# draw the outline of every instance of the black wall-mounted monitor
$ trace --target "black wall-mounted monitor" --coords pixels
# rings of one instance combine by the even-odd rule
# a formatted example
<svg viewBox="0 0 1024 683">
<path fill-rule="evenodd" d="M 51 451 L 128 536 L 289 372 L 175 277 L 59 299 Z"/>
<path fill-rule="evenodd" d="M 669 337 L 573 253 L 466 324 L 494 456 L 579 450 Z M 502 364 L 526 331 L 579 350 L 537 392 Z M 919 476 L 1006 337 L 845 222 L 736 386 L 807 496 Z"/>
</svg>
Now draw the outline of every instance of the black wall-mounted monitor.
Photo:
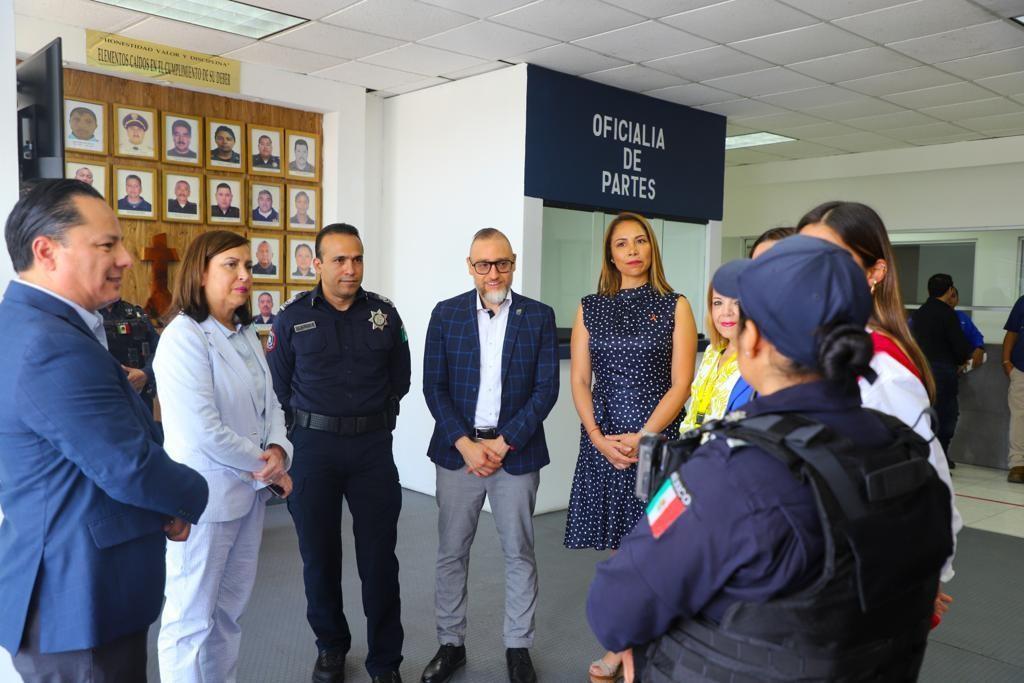
<svg viewBox="0 0 1024 683">
<path fill-rule="evenodd" d="M 64 173 L 63 81 L 62 40 L 58 38 L 17 66 L 19 169 L 21 182 L 46 178 L 62 178 Z"/>
</svg>

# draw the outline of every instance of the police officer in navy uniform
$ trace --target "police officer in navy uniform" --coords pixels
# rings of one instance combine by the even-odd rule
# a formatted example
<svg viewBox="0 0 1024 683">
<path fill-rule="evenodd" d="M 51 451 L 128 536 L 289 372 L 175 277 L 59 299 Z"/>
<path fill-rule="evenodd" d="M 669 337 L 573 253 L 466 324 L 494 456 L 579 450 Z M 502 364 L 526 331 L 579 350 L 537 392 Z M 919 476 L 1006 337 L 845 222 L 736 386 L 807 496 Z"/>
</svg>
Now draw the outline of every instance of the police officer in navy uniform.
<svg viewBox="0 0 1024 683">
<path fill-rule="evenodd" d="M 759 395 L 738 412 L 658 449 L 649 436 L 640 445 L 641 467 L 648 448 L 666 458 L 664 483 L 652 485 L 646 513 L 613 557 L 598 565 L 587 603 L 588 619 L 599 641 L 611 651 L 631 650 L 639 681 L 661 683 L 668 681 L 916 681 L 933 615 L 940 569 L 951 552 L 949 493 L 927 462 L 928 445 L 901 422 L 861 407 L 856 377 L 871 378 L 872 344 L 864 329 L 873 305 L 862 271 L 845 251 L 820 239 L 790 236 L 755 261 L 735 261 L 720 268 L 713 280 L 714 290 L 740 301 L 739 370 Z"/>
<path fill-rule="evenodd" d="M 399 667 L 402 660 L 403 630 L 400 622 L 399 567 L 395 551 L 402 494 L 392 452 L 392 435 L 400 400 L 410 389 L 410 353 L 407 337 L 397 310 L 388 299 L 362 289 L 363 245 L 355 227 L 340 223 L 326 226 L 316 235 L 314 263 L 322 281 L 313 290 L 296 296 L 279 310 L 266 346 L 275 389 L 289 421 L 295 453 L 291 473 L 295 487 L 287 503 L 296 527 L 303 561 L 308 620 L 315 634 L 319 653 L 311 679 L 316 683 L 338 683 L 344 680 L 345 658 L 351 644 L 351 634 L 343 611 L 341 583 L 341 519 L 343 498 L 347 499 L 352 521 L 368 637 L 367 670 L 375 683 L 400 683 Z"/>
<path fill-rule="evenodd" d="M 152 363 L 159 337 L 144 309 L 139 306 L 123 300 L 118 300 L 101 309 L 108 346 L 111 353 L 125 369 L 129 382 L 138 393 L 152 414 L 156 390 Z"/>
</svg>

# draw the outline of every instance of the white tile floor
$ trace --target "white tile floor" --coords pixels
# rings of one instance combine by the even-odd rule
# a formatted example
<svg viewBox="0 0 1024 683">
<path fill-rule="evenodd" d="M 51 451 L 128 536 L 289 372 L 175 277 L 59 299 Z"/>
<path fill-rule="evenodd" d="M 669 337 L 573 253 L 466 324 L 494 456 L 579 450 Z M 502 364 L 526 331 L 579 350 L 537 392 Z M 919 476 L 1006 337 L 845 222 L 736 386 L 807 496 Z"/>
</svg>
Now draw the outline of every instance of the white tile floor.
<svg viewBox="0 0 1024 683">
<path fill-rule="evenodd" d="M 1006 482 L 1007 471 L 963 464 L 959 464 L 952 473 L 957 505 L 966 526 L 973 528 L 1024 538 L 1024 485 Z"/>
</svg>

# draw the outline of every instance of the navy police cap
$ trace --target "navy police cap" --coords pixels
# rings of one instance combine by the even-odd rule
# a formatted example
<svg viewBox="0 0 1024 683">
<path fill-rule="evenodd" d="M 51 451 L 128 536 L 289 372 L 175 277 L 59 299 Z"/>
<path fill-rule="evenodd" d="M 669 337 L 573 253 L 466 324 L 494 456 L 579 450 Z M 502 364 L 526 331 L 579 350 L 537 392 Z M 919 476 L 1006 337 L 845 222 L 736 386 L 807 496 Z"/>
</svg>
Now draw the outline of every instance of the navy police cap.
<svg viewBox="0 0 1024 683">
<path fill-rule="evenodd" d="M 830 323 L 850 323 L 865 327 L 872 311 L 872 300 L 864 272 L 847 251 L 821 239 L 796 234 L 780 241 L 756 260 L 740 259 L 725 264 L 716 271 L 712 281 L 713 289 L 727 297 L 738 299 L 744 315 L 755 322 L 763 335 L 785 356 L 807 367 L 817 368 L 819 330 Z"/>
</svg>

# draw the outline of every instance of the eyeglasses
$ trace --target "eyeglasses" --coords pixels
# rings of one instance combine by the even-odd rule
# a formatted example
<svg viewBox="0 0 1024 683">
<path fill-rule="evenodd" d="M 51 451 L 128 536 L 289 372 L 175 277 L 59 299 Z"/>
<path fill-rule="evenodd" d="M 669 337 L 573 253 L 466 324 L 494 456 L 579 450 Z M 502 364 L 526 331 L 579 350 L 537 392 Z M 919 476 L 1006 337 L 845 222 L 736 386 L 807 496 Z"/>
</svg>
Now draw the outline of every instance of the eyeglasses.
<svg viewBox="0 0 1024 683">
<path fill-rule="evenodd" d="M 505 274 L 510 272 L 514 264 L 514 260 L 505 259 L 496 261 L 478 261 L 471 264 L 478 275 L 486 275 L 490 273 L 492 266 L 497 269 L 497 273 Z"/>
</svg>

